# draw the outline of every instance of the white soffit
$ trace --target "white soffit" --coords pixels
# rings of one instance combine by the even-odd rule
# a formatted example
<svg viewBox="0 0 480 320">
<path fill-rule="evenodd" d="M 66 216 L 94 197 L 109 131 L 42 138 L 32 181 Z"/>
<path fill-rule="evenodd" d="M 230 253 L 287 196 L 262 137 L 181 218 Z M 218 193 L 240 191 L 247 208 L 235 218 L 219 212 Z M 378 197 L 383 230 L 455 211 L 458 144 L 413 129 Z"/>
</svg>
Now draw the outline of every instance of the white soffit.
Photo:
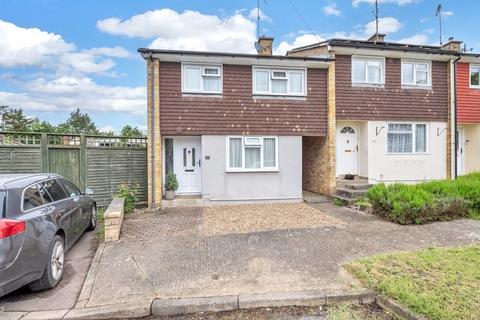
<svg viewBox="0 0 480 320">
<path fill-rule="evenodd" d="M 456 58 L 456 56 L 447 54 L 438 54 L 428 53 L 391 50 L 372 49 L 343 47 L 332 47 L 332 50 L 338 55 L 355 55 L 374 56 L 378 56 L 390 58 L 409 59 L 431 60 L 436 61 L 448 61 Z"/>
</svg>

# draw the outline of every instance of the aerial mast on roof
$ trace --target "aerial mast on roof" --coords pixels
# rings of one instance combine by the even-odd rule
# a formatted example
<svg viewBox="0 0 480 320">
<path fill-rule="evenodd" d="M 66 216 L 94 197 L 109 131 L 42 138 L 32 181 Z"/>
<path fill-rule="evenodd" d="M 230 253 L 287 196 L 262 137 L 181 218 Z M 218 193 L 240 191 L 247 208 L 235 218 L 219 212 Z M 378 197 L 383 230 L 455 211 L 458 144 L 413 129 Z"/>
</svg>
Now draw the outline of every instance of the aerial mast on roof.
<svg viewBox="0 0 480 320">
<path fill-rule="evenodd" d="M 375 0 L 375 12 L 376 28 L 376 40 L 378 43 L 379 37 L 379 25 L 378 8 L 378 0 Z"/>
<path fill-rule="evenodd" d="M 439 19 L 439 33 L 440 45 L 444 44 L 443 43 L 442 38 L 442 5 L 438 3 L 436 11 L 436 15 Z"/>
</svg>

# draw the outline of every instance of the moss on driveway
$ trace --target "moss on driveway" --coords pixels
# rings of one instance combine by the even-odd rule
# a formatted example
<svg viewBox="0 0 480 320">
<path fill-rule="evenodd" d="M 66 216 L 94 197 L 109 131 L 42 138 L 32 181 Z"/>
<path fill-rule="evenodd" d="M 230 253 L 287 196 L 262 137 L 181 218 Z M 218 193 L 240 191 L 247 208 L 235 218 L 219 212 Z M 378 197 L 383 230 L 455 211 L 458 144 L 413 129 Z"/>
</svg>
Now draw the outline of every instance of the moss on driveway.
<svg viewBox="0 0 480 320">
<path fill-rule="evenodd" d="M 349 264 L 345 267 L 360 279 L 364 285 L 374 289 L 379 293 L 401 302 L 417 313 L 424 315 L 433 320 L 456 319 L 480 319 L 480 245 L 453 248 L 441 248 L 423 250 L 415 253 L 400 253 L 377 256 L 361 260 Z"/>
</svg>

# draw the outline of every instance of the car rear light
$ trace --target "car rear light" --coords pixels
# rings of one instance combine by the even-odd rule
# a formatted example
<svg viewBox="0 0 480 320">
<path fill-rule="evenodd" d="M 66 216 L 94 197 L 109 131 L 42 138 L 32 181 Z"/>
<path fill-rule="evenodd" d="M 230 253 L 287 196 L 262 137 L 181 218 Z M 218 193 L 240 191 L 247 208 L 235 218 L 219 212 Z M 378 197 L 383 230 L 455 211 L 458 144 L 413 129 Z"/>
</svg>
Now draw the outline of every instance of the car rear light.
<svg viewBox="0 0 480 320">
<path fill-rule="evenodd" d="M 14 220 L 8 219 L 0 219 L 0 239 L 1 239 L 13 236 L 13 235 L 25 232 L 26 226 L 25 222 L 23 221 Z"/>
</svg>

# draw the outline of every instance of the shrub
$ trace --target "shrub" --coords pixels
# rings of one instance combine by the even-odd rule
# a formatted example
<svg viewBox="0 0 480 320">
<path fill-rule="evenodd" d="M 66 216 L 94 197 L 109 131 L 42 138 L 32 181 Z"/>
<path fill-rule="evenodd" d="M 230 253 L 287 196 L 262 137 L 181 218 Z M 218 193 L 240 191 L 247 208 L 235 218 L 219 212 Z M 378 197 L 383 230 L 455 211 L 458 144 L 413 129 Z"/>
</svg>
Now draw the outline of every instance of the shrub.
<svg viewBox="0 0 480 320">
<path fill-rule="evenodd" d="M 472 174 L 460 177 L 456 180 L 445 180 L 422 183 L 414 185 L 398 184 L 388 185 L 380 184 L 373 187 L 367 192 L 367 197 L 372 205 L 372 212 L 389 220 L 402 224 L 419 224 L 437 221 L 444 221 L 468 216 L 473 217 L 480 217 L 480 173 L 474 173 Z"/>
<path fill-rule="evenodd" d="M 178 182 L 176 176 L 173 172 L 168 172 L 166 175 L 165 189 L 168 191 L 176 191 L 178 188 Z"/>
<path fill-rule="evenodd" d="M 116 194 L 118 197 L 122 197 L 125 198 L 124 207 L 124 211 L 128 214 L 133 212 L 135 207 L 135 204 L 137 200 L 138 189 L 138 185 L 139 184 L 130 186 L 130 185 L 124 183 L 120 185 L 118 189 Z"/>
</svg>

